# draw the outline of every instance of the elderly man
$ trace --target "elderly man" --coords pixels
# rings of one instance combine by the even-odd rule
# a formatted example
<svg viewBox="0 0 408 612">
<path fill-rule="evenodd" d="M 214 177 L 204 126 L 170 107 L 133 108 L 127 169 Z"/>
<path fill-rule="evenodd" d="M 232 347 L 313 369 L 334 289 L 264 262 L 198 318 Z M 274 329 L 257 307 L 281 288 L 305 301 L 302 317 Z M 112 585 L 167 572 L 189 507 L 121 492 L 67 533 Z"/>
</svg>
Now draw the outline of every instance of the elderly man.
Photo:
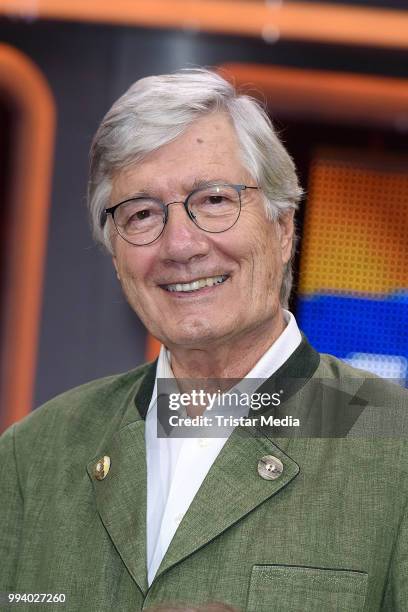
<svg viewBox="0 0 408 612">
<path fill-rule="evenodd" d="M 292 314 L 285 309 L 291 286 L 291 259 L 294 247 L 294 213 L 301 195 L 293 164 L 261 107 L 210 70 L 190 70 L 138 81 L 110 108 L 95 137 L 91 154 L 89 204 L 95 237 L 109 249 L 120 282 L 131 307 L 162 345 L 158 361 L 124 374 L 92 382 L 57 397 L 5 433 L 1 440 L 2 523 L 0 591 L 16 593 L 48 594 L 64 598 L 66 610 L 138 610 L 221 605 L 251 612 L 408 611 L 407 440 L 370 437 L 347 435 L 363 409 L 383 405 L 407 409 L 406 391 L 375 378 L 371 379 L 330 356 L 317 354 L 299 330 Z M 206 392 L 219 385 L 221 394 L 235 381 L 257 380 L 280 404 L 262 408 L 257 415 L 293 415 L 310 422 L 312 407 L 314 428 L 292 433 L 290 427 L 241 423 L 223 437 L 158 435 L 160 379 L 174 379 L 188 392 L 191 379 L 200 379 Z M 360 389 L 350 426 L 334 428 Z M 57 603 L 43 603 L 44 609 L 57 609 Z M 256 410 L 245 408 L 247 420 Z"/>
</svg>

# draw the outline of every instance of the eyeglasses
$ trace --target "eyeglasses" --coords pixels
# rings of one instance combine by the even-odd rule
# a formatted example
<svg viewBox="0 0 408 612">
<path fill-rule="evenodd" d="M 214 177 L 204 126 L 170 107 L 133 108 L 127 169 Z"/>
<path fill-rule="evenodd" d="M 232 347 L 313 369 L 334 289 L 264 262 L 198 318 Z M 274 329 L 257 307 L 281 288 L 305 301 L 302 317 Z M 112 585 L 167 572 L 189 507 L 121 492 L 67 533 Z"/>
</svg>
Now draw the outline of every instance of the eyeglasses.
<svg viewBox="0 0 408 612">
<path fill-rule="evenodd" d="M 236 185 L 228 184 L 212 184 L 192 191 L 184 201 L 176 201 L 165 204 L 159 199 L 147 196 L 140 196 L 127 199 L 105 210 L 106 215 L 111 215 L 118 234 L 127 242 L 136 246 L 142 246 L 150 244 L 159 238 L 163 231 L 168 219 L 168 207 L 172 204 L 183 204 L 188 216 L 198 228 L 210 233 L 219 233 L 227 231 L 237 222 L 241 211 L 241 192 L 247 189 L 258 189 L 257 186 Z"/>
</svg>

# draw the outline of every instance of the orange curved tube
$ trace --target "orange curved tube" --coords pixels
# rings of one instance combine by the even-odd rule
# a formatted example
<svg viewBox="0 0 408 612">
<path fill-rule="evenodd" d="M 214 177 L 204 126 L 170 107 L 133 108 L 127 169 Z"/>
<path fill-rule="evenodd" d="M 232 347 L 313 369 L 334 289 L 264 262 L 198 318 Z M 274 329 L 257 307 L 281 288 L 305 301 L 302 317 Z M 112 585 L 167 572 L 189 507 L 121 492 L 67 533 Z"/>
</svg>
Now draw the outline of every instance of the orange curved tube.
<svg viewBox="0 0 408 612">
<path fill-rule="evenodd" d="M 408 11 L 310 2 L 270 3 L 248 0 L 141 0 L 29 0 L 0 0 L 0 11 L 3 15 L 22 16 L 61 20 L 72 20 L 123 25 L 188 29 L 235 35 L 279 38 L 287 40 L 300 40 L 327 43 L 370 46 L 407 49 L 408 45 Z"/>
<path fill-rule="evenodd" d="M 16 113 L 17 118 L 13 141 L 12 173 L 9 206 L 8 248 L 5 266 L 5 294 L 1 296 L 2 301 L 0 381 L 0 427 L 4 428 L 28 414 L 32 406 L 42 292 L 44 263 L 46 245 L 55 119 L 55 107 L 50 90 L 42 74 L 29 58 L 10 46 L 0 44 L 0 86 Z"/>
</svg>

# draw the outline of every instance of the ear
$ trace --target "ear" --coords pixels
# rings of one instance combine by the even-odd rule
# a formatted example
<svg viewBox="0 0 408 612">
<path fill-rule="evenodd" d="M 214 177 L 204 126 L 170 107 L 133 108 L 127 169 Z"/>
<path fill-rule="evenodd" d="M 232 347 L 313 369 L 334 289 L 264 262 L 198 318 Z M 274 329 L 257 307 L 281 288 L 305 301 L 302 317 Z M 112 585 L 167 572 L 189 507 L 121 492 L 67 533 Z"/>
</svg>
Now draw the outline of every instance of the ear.
<svg viewBox="0 0 408 612">
<path fill-rule="evenodd" d="M 115 268 L 116 274 L 117 277 L 119 281 L 121 280 L 120 273 L 119 275 L 119 270 L 117 260 L 115 255 L 112 255 L 112 261 Z"/>
<path fill-rule="evenodd" d="M 295 228 L 294 223 L 294 209 L 290 209 L 282 213 L 278 221 L 279 231 L 279 236 L 282 254 L 282 261 L 286 264 L 290 259 L 292 252 L 292 248 Z"/>
</svg>

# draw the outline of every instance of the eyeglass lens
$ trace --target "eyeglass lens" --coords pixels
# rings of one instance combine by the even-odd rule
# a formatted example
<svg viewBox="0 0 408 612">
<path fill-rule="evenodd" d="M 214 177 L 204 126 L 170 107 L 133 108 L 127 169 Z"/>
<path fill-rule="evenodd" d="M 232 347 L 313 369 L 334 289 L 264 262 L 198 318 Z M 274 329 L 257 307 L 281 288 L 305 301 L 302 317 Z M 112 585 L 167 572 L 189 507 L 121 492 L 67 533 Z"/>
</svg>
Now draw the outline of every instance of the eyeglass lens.
<svg viewBox="0 0 408 612">
<path fill-rule="evenodd" d="M 194 223 L 203 230 L 210 232 L 217 233 L 225 231 L 234 225 L 240 215 L 240 195 L 238 190 L 228 185 L 213 185 L 193 192 L 187 199 L 187 204 L 190 216 Z M 115 211 L 114 220 L 117 230 L 122 237 L 132 244 L 139 245 L 147 244 L 154 241 L 162 233 L 165 222 L 165 208 L 161 202 L 153 198 L 142 197 L 127 201 L 120 205 Z"/>
</svg>

